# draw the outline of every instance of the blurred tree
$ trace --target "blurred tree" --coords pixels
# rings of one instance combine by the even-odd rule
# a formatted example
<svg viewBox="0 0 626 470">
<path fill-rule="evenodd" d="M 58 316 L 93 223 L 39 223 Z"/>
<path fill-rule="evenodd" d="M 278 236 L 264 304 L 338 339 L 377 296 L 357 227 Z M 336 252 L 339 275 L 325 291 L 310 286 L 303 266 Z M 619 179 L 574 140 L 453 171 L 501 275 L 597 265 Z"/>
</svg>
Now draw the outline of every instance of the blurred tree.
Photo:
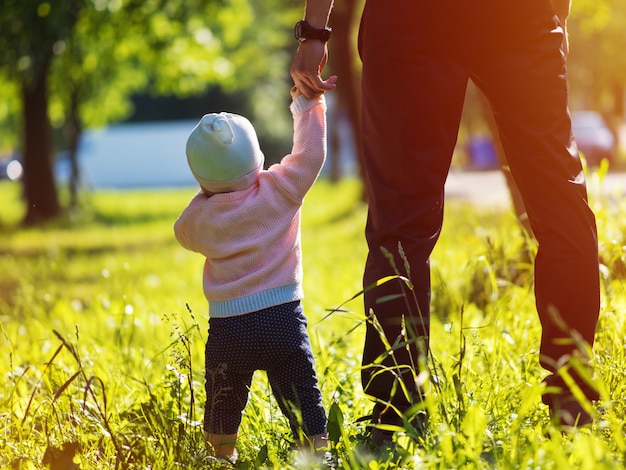
<svg viewBox="0 0 626 470">
<path fill-rule="evenodd" d="M 572 8 L 568 25 L 570 36 L 570 53 L 568 58 L 572 103 L 573 108 L 595 109 L 603 113 L 614 130 L 625 118 L 626 56 L 626 33 L 626 2 L 622 0 L 575 0 L 572 4 Z"/>
<path fill-rule="evenodd" d="M 54 4 L 31 0 L 4 0 L 0 5 L 0 64 L 7 79 L 14 81 L 19 84 L 23 121 L 23 142 L 21 149 L 24 169 L 23 186 L 28 208 L 24 223 L 31 224 L 57 216 L 61 211 L 55 187 L 52 170 L 52 155 L 53 143 L 52 128 L 48 113 L 48 90 L 50 69 L 59 43 L 70 36 L 84 2 L 80 0 L 58 0 Z"/>
<path fill-rule="evenodd" d="M 75 207 L 78 203 L 78 188 L 80 176 L 77 154 L 81 133 L 86 126 L 100 126 L 127 113 L 128 107 L 125 97 L 137 89 L 146 85 L 147 80 L 144 74 L 136 65 L 142 43 L 138 48 L 135 40 L 125 34 L 124 28 L 132 29 L 132 22 L 128 19 L 134 17 L 138 4 L 128 4 L 125 9 L 117 9 L 102 3 L 98 8 L 90 2 L 83 10 L 70 37 L 58 45 L 59 53 L 51 71 L 52 93 L 52 104 L 49 110 L 55 122 L 62 123 L 64 141 L 66 142 L 71 169 L 69 184 L 70 206 Z"/>
<path fill-rule="evenodd" d="M 9 89 L 14 86 L 22 88 L 21 100 L 8 101 L 0 115 L 16 129 L 16 108 L 20 111 L 24 129 L 20 138 L 25 170 L 23 182 L 27 208 L 24 223 L 31 224 L 57 217 L 61 211 L 52 170 L 53 153 L 52 124 L 65 129 L 73 171 L 70 186 L 71 201 L 75 204 L 78 177 L 76 150 L 80 134 L 84 128 L 101 125 L 129 114 L 131 93 L 148 89 L 155 93 L 188 96 L 205 91 L 210 83 L 218 83 L 226 90 L 252 88 L 251 100 L 259 125 L 269 134 L 284 134 L 290 128 L 277 109 L 286 108 L 288 65 L 291 56 L 288 32 L 295 22 L 301 6 L 282 0 L 269 0 L 261 4 L 244 0 L 190 0 L 186 1 L 148 0 L 59 0 L 52 2 L 37 0 L 3 0 L 0 6 L 0 77 Z"/>
<path fill-rule="evenodd" d="M 356 42 L 360 15 L 363 5 L 363 0 L 346 0 L 335 4 L 331 17 L 331 24 L 334 29 L 332 39 L 329 44 L 329 58 L 331 67 L 340 80 L 335 100 L 336 106 L 334 111 L 336 120 L 346 119 L 353 137 L 357 161 L 361 162 L 362 154 L 360 132 L 360 111 L 361 96 L 360 77 L 361 67 Z M 342 175 L 340 158 L 341 140 L 346 135 L 339 135 L 338 127 L 330 129 L 329 140 L 334 158 L 330 161 L 330 179 L 334 181 L 341 179 Z"/>
</svg>

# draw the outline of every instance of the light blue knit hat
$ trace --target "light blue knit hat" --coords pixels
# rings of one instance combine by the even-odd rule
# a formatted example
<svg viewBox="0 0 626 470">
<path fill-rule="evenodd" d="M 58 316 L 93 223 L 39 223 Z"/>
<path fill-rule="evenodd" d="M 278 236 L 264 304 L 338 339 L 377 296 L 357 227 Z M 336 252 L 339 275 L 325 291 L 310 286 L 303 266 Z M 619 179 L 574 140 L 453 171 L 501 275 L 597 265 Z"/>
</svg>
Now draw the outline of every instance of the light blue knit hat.
<svg viewBox="0 0 626 470">
<path fill-rule="evenodd" d="M 252 125 L 245 117 L 229 113 L 205 114 L 200 121 L 192 131 L 187 141 L 186 150 L 188 163 L 194 176 L 202 188 L 213 193 L 227 192 L 245 189 L 255 182 L 263 166 L 264 156 L 261 151 L 256 133 Z"/>
</svg>

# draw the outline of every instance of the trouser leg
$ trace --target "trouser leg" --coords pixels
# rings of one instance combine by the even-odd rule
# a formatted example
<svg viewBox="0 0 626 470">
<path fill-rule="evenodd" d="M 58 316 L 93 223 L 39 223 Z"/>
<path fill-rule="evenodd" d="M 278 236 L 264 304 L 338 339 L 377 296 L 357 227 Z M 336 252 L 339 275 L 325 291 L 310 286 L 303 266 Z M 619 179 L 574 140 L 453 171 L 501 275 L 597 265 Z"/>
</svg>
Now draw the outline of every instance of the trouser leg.
<svg viewBox="0 0 626 470">
<path fill-rule="evenodd" d="M 554 372 L 561 362 L 578 350 L 579 339 L 592 346 L 599 312 L 599 272 L 597 234 L 594 215 L 588 205 L 583 171 L 573 139 L 567 106 L 568 94 L 565 61 L 559 51 L 562 36 L 547 0 L 533 0 L 518 2 L 512 0 L 490 10 L 496 16 L 500 10 L 502 16 L 479 26 L 490 36 L 483 46 L 486 53 L 477 63 L 473 77 L 491 102 L 511 172 L 521 192 L 531 225 L 539 246 L 535 264 L 535 289 L 537 309 L 542 326 L 541 365 Z"/>
<path fill-rule="evenodd" d="M 415 290 L 409 291 L 401 281 L 396 280 L 366 292 L 364 298 L 366 314 L 374 314 L 383 331 L 369 323 L 367 327 L 363 359 L 362 381 L 365 392 L 377 400 L 391 403 L 402 411 L 421 396 L 414 376 L 428 346 L 430 285 L 429 257 L 442 227 L 444 185 L 456 139 L 467 79 L 467 75 L 450 53 L 450 45 L 445 42 L 445 27 L 441 32 L 431 21 L 449 21 L 449 17 L 434 15 L 435 2 L 409 1 L 386 2 L 369 0 L 364 13 L 360 34 L 360 50 L 363 63 L 363 120 L 364 176 L 369 206 L 366 235 L 369 250 L 363 281 L 366 287 L 387 276 L 401 274 L 410 279 Z M 389 350 L 380 335 L 391 344 L 410 343 Z M 398 382 L 400 378 L 409 392 L 404 394 Z"/>
<path fill-rule="evenodd" d="M 242 322 L 250 319 L 242 317 L 210 319 L 209 338 L 208 336 L 205 352 L 205 366 L 206 370 L 205 379 L 206 401 L 204 413 L 204 431 L 210 435 L 237 435 L 242 417 L 248 398 L 248 392 L 253 378 L 254 368 L 242 350 L 246 343 L 241 340 L 240 325 L 246 325 Z"/>
<path fill-rule="evenodd" d="M 273 315 L 266 323 L 263 332 L 268 344 L 266 348 L 267 352 L 263 360 L 263 367 L 267 372 L 268 380 L 281 411 L 288 419 L 295 438 L 299 439 L 300 432 L 309 437 L 323 435 L 326 431 L 327 420 L 315 370 L 315 362 L 309 337 L 307 331 L 307 322 L 301 302 L 292 302 L 270 308 Z"/>
</svg>

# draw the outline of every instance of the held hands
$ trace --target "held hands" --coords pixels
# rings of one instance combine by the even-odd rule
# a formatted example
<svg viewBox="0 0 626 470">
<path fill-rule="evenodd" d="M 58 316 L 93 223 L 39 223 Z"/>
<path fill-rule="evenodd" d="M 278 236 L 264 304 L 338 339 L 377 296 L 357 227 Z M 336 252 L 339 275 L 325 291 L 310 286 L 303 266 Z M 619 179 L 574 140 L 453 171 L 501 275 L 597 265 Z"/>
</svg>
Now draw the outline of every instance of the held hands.
<svg viewBox="0 0 626 470">
<path fill-rule="evenodd" d="M 294 100 L 299 96 L 303 95 L 303 94 L 298 87 L 294 85 L 290 90 L 290 94 L 293 101 Z M 334 79 L 336 79 L 337 78 L 333 76 L 328 79 L 328 82 L 330 82 L 334 83 Z M 318 95 L 315 96 L 319 96 L 319 93 Z"/>
<path fill-rule="evenodd" d="M 299 96 L 302 95 L 302 94 L 296 86 L 292 86 L 290 90 L 290 94 L 293 101 L 294 100 Z"/>
<path fill-rule="evenodd" d="M 326 44 L 318 40 L 307 40 L 300 43 L 292 64 L 290 72 L 297 89 L 309 99 L 311 99 L 327 91 L 335 89 L 337 77 L 333 76 L 323 81 L 320 75 L 327 62 L 328 54 Z"/>
</svg>

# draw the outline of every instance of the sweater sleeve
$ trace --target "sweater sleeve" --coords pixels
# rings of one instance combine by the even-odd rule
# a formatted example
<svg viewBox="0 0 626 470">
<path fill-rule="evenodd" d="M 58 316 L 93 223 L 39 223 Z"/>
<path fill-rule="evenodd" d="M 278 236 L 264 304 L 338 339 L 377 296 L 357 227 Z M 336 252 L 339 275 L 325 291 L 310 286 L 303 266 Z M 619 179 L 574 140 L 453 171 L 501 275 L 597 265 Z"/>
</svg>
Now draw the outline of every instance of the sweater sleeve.
<svg viewBox="0 0 626 470">
<path fill-rule="evenodd" d="M 270 167 L 268 171 L 273 174 L 283 189 L 288 192 L 295 201 L 300 203 L 319 175 L 326 157 L 326 104 L 324 94 L 317 99 L 309 100 L 301 94 L 291 103 L 290 108 L 294 121 L 294 133 L 292 151 L 282 159 L 280 163 Z"/>
<path fill-rule="evenodd" d="M 178 218 L 174 224 L 174 233 L 177 240 L 181 246 L 191 251 L 198 252 L 202 252 L 201 246 L 196 242 L 202 238 L 200 233 L 202 229 L 197 223 L 202 206 L 208 198 L 200 191 L 191 201 Z"/>
</svg>

